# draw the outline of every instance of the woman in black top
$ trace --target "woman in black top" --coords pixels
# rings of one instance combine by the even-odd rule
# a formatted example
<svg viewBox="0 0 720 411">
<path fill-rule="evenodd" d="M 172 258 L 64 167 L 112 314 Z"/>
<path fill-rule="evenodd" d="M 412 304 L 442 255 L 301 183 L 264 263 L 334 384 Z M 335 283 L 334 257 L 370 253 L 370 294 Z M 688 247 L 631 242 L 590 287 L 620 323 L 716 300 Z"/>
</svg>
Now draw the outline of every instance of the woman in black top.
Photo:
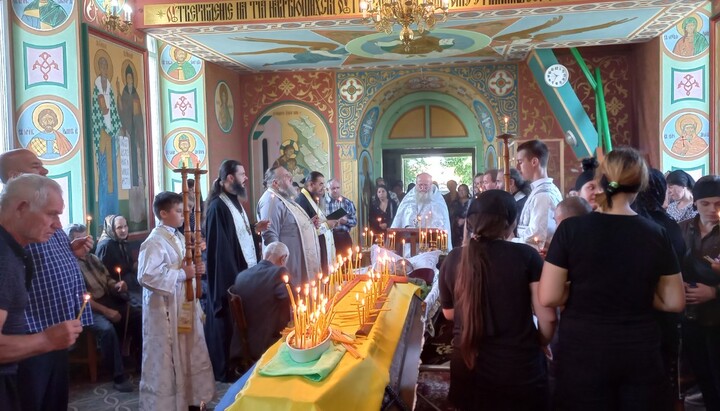
<svg viewBox="0 0 720 411">
<path fill-rule="evenodd" d="M 552 339 L 556 318 L 554 310 L 543 307 L 536 303 L 536 292 L 543 261 L 534 247 L 505 241 L 515 228 L 517 213 L 516 202 L 511 194 L 500 190 L 487 190 L 473 200 L 467 213 L 468 241 L 467 246 L 453 249 L 444 262 L 439 277 L 439 286 L 444 316 L 455 323 L 451 364 L 451 381 L 449 399 L 460 410 L 499 410 L 526 411 L 545 410 L 547 403 L 547 379 L 544 357 L 541 348 Z M 538 318 L 539 334 L 533 322 L 533 308 Z"/>
<path fill-rule="evenodd" d="M 379 185 L 376 190 L 376 194 L 370 208 L 369 217 L 370 228 L 376 236 L 380 234 L 386 233 L 387 228 L 390 227 L 397 211 L 397 204 L 389 197 L 387 189 L 384 185 Z"/>
<path fill-rule="evenodd" d="M 603 192 L 596 197 L 601 211 L 564 220 L 558 228 L 549 247 L 540 282 L 539 299 L 543 305 L 551 307 L 565 306 L 560 324 L 558 349 L 555 356 L 557 360 L 557 387 L 554 400 L 558 410 L 610 410 L 657 411 L 672 408 L 666 397 L 668 387 L 661 356 L 659 327 L 655 320 L 653 307 L 662 311 L 680 312 L 684 309 L 685 301 L 678 262 L 666 230 L 634 212 L 630 206 L 637 194 L 647 185 L 648 173 L 646 164 L 639 152 L 630 148 L 620 148 L 608 153 L 598 172 Z"/>
<path fill-rule="evenodd" d="M 469 205 L 470 195 L 468 186 L 465 184 L 460 184 L 457 190 L 458 195 L 456 200 L 450 203 L 449 207 L 449 211 L 451 223 L 451 228 L 452 244 L 453 248 L 462 246 L 464 227 L 467 210 Z"/>
</svg>

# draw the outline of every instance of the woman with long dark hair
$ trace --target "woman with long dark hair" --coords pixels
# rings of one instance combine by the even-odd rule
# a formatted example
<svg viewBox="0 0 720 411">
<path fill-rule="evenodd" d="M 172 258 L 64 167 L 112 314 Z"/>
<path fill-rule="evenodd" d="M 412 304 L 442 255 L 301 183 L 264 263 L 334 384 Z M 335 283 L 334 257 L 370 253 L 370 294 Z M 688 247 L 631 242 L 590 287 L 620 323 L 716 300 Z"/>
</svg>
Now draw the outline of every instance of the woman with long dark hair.
<svg viewBox="0 0 720 411">
<path fill-rule="evenodd" d="M 387 229 L 392 223 L 396 213 L 398 205 L 390 198 L 387 188 L 383 185 L 379 185 L 376 189 L 376 194 L 370 207 L 369 218 L 370 227 L 374 234 L 377 235 L 386 233 Z"/>
<path fill-rule="evenodd" d="M 654 309 L 678 313 L 684 309 L 685 303 L 679 265 L 666 229 L 633 212 L 631 204 L 648 183 L 648 169 L 640 153 L 630 148 L 618 148 L 607 154 L 597 173 L 603 192 L 596 197 L 600 211 L 564 220 L 558 228 L 549 247 L 540 282 L 539 297 L 541 304 L 550 307 L 565 306 L 560 325 L 557 355 L 557 385 L 555 401 L 558 410 L 619 410 L 656 411 L 668 409 L 671 405 L 667 400 L 667 379 L 664 371 L 660 347 L 660 331 L 654 316 Z"/>
<path fill-rule="evenodd" d="M 473 200 L 468 211 L 466 226 L 470 237 L 466 246 L 453 249 L 443 263 L 439 279 L 443 315 L 454 322 L 453 357 L 451 361 L 451 381 L 449 399 L 460 410 L 501 410 L 526 411 L 545 410 L 547 405 L 547 378 L 544 356 L 541 349 L 552 339 L 556 317 L 554 310 L 540 306 L 536 300 L 538 282 L 542 266 L 542 259 L 535 249 L 527 245 L 506 241 L 515 228 L 517 213 L 516 202 L 511 194 L 500 190 L 487 190 Z M 538 318 L 539 333 L 533 321 L 533 308 Z"/>
</svg>

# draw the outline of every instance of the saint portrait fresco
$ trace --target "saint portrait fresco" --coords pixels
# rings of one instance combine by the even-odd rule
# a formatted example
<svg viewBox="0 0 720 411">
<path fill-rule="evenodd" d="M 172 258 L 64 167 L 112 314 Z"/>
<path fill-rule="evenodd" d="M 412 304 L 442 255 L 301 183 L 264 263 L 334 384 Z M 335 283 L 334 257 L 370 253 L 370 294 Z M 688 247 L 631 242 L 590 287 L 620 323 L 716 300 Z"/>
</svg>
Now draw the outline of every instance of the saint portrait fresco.
<svg viewBox="0 0 720 411">
<path fill-rule="evenodd" d="M 707 16 L 701 13 L 693 13 L 683 19 L 672 29 L 667 32 L 663 35 L 663 41 L 666 48 L 672 55 L 681 58 L 692 58 L 699 55 L 709 49 L 709 20 Z"/>
<path fill-rule="evenodd" d="M 12 6 L 14 11 L 19 20 L 26 26 L 32 29 L 44 31 L 52 30 L 59 27 L 67 21 L 73 10 L 74 1 L 38 0 L 12 0 Z"/>
<path fill-rule="evenodd" d="M 709 122 L 704 116 L 698 113 L 690 112 L 678 114 L 672 117 L 666 124 L 663 131 L 663 141 L 665 148 L 677 157 L 685 159 L 692 159 L 697 158 L 707 153 L 709 136 L 708 132 L 709 128 Z"/>
<path fill-rule="evenodd" d="M 185 82 L 195 79 L 202 69 L 202 60 L 194 56 L 179 48 L 170 46 L 167 46 L 162 49 L 161 55 L 160 64 L 163 71 L 168 77 L 179 82 Z"/>
<path fill-rule="evenodd" d="M 181 130 L 173 134 L 166 141 L 164 147 L 164 153 L 166 161 L 174 168 L 194 168 L 204 163 L 206 156 L 206 149 L 204 141 L 194 132 L 190 130 Z"/>
<path fill-rule="evenodd" d="M 50 163 L 66 158 L 73 153 L 78 141 L 79 127 L 76 117 L 66 105 L 55 101 L 44 101 L 32 104 L 20 115 L 17 126 L 17 133 L 21 146 L 33 152 L 41 159 Z"/>
<path fill-rule="evenodd" d="M 143 53 L 120 45 L 90 34 L 88 45 L 91 73 L 90 82 L 91 86 L 89 106 L 91 123 L 89 135 L 92 139 L 95 164 L 96 196 L 99 216 L 114 214 L 125 214 L 131 232 L 148 230 L 149 198 L 147 171 L 147 117 L 145 98 L 146 92 L 144 70 L 145 61 Z"/>
<path fill-rule="evenodd" d="M 234 108 L 232 95 L 226 82 L 220 81 L 216 87 L 215 92 L 215 101 L 216 119 L 221 130 L 225 132 L 229 132 L 233 126 L 234 114 Z"/>
</svg>

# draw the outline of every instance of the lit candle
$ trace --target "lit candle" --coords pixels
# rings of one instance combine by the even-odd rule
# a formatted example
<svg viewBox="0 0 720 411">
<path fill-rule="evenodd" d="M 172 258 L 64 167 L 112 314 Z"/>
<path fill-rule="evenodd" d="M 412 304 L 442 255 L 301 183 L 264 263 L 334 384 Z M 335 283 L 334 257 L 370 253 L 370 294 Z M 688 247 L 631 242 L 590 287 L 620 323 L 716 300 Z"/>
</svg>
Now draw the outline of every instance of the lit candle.
<svg viewBox="0 0 720 411">
<path fill-rule="evenodd" d="M 289 284 L 289 276 L 287 275 L 283 275 L 283 280 L 290 299 L 293 310 L 297 309 L 296 308 L 296 305 L 293 293 L 291 288 Z"/>
<path fill-rule="evenodd" d="M 83 303 L 77 317 L 77 318 L 79 321 L 85 308 L 87 304 L 91 298 L 91 296 L 89 293 L 85 293 L 83 296 Z"/>
<path fill-rule="evenodd" d="M 508 132 L 508 128 L 509 118 L 510 117 L 506 116 L 504 118 L 504 133 L 506 133 Z"/>
<path fill-rule="evenodd" d="M 115 267 L 115 270 L 118 276 L 118 278 L 121 282 L 122 281 L 121 272 L 121 268 L 122 267 L 119 266 Z"/>
<path fill-rule="evenodd" d="M 86 225 L 89 229 L 89 227 L 93 219 L 93 217 L 89 214 L 87 214 L 85 220 L 86 218 Z"/>
</svg>

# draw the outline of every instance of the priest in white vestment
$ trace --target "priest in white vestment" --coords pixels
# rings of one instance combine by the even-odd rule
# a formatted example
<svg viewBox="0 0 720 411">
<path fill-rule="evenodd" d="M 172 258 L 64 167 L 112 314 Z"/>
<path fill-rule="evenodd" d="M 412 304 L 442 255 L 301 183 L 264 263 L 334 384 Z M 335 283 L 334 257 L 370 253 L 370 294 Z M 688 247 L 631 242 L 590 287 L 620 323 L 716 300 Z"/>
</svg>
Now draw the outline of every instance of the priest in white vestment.
<svg viewBox="0 0 720 411">
<path fill-rule="evenodd" d="M 416 186 L 406 194 L 399 206 L 395 217 L 391 226 L 393 228 L 417 228 L 421 220 L 423 228 L 438 229 L 442 229 L 451 239 L 451 228 L 448 208 L 439 189 L 432 184 L 432 178 L 430 174 L 422 173 L 416 177 Z M 404 252 L 408 257 L 409 249 L 409 245 L 406 245 L 406 249 Z M 448 240 L 448 249 L 451 249 L 452 245 Z"/>
</svg>

